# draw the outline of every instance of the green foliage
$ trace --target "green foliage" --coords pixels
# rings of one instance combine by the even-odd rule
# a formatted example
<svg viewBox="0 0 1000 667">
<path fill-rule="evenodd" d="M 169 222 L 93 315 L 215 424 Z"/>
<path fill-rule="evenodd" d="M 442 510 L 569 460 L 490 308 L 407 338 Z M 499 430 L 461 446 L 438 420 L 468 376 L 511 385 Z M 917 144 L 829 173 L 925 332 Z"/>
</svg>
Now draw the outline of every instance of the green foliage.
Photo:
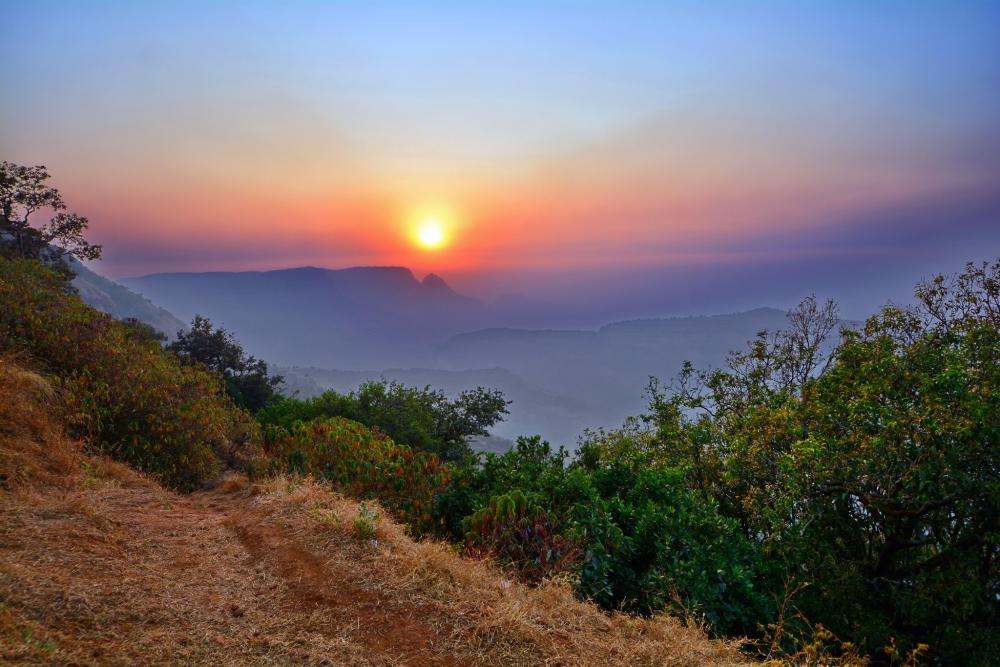
<svg viewBox="0 0 1000 667">
<path fill-rule="evenodd" d="M 803 617 L 874 656 L 887 646 L 903 656 L 928 643 L 931 659 L 954 664 L 989 664 L 996 659 L 1000 597 L 1000 264 L 971 266 L 955 279 L 940 277 L 917 288 L 919 307 L 911 311 L 887 306 L 857 331 L 846 331 L 826 362 L 816 353 L 830 325 L 808 302 L 792 314 L 802 326 L 778 337 L 762 334 L 747 351 L 731 356 L 729 368 L 701 374 L 687 366 L 670 394 L 653 385 L 650 415 L 657 461 L 685 469 L 687 485 L 717 502 L 723 514 L 737 521 L 746 536 L 772 565 L 789 577 L 803 585 L 794 602 Z"/>
<path fill-rule="evenodd" d="M 258 416 L 262 423 L 290 428 L 296 421 L 307 421 L 320 417 L 345 417 L 382 431 L 396 441 L 425 452 L 433 453 L 446 460 L 458 462 L 470 453 L 467 441 L 470 436 L 483 435 L 507 413 L 507 402 L 499 391 L 478 388 L 463 392 L 455 399 L 449 399 L 444 392 L 427 387 L 417 388 L 383 380 L 364 383 L 355 391 L 345 395 L 330 391 L 309 400 L 285 399 L 262 411 Z"/>
<path fill-rule="evenodd" d="M 596 543 L 581 579 L 581 591 L 609 608 L 619 608 L 644 614 L 666 609 L 702 617 L 718 632 L 741 634 L 754 632 L 757 622 L 771 605 L 763 590 L 758 590 L 756 583 L 766 576 L 764 565 L 750 542 L 742 535 L 736 522 L 720 515 L 715 504 L 684 486 L 684 471 L 660 466 L 637 466 L 613 459 L 593 472 L 593 482 L 605 504 L 613 532 L 605 528 L 602 532 L 614 538 Z"/>
<path fill-rule="evenodd" d="M 629 434 L 592 434 L 579 459 L 571 463 L 565 450 L 553 450 L 537 437 L 519 439 L 515 448 L 503 455 L 486 454 L 478 465 L 461 469 L 450 486 L 435 500 L 435 510 L 450 537 L 463 540 L 470 553 L 493 555 L 531 581 L 563 571 L 574 576 L 579 594 L 609 609 L 623 609 L 646 614 L 669 608 L 702 615 L 721 632 L 746 632 L 767 604 L 752 584 L 761 569 L 749 542 L 742 536 L 735 522 L 720 516 L 715 506 L 685 486 L 683 471 L 641 464 L 628 447 L 617 447 Z M 603 457 L 598 439 L 615 441 L 614 455 Z"/>
<path fill-rule="evenodd" d="M 447 486 L 452 470 L 434 455 L 415 451 L 359 423 L 339 417 L 295 423 L 290 430 L 272 426 L 266 432 L 266 447 L 276 466 L 293 473 L 312 473 L 346 494 L 362 498 L 376 498 L 388 509 L 419 533 L 437 530 L 438 524 L 431 513 L 434 496 Z"/>
<path fill-rule="evenodd" d="M 0 259 L 0 350 L 26 353 L 45 364 L 75 400 L 80 415 L 79 432 L 95 446 L 179 489 L 191 489 L 217 473 L 220 455 L 233 456 L 254 442 L 256 425 L 223 394 L 219 377 L 207 371 L 183 365 L 156 342 L 137 334 L 134 327 L 117 321 L 83 304 L 76 296 L 64 293 L 62 278 L 33 261 Z"/>
<path fill-rule="evenodd" d="M 459 468 L 447 490 L 435 499 L 435 514 L 441 518 L 442 528 L 448 536 L 457 541 L 466 541 L 466 530 L 463 520 L 488 504 L 491 498 L 519 489 L 527 493 L 539 495 L 548 501 L 547 510 L 568 522 L 570 509 L 596 501 L 596 494 L 584 472 L 566 467 L 568 453 L 562 448 L 555 451 L 537 436 L 519 438 L 514 448 L 502 455 L 492 454 L 479 455 L 474 464 Z"/>
<path fill-rule="evenodd" d="M 839 634 L 887 643 L 892 636 L 909 639 L 906 648 L 925 640 L 936 654 L 973 663 L 995 639 L 1000 587 L 1000 479 L 1000 333 L 991 325 L 977 325 L 962 331 L 928 331 L 909 341 L 915 323 L 908 314 L 889 309 L 867 323 L 864 332 L 848 334 L 838 351 L 837 363 L 812 386 L 801 407 L 808 433 L 783 460 L 787 493 L 798 502 L 791 508 L 801 529 L 784 540 L 790 555 L 812 566 L 818 585 L 811 589 L 818 609 L 834 603 L 838 611 L 825 623 Z M 818 546 L 832 556 L 821 560 L 806 555 Z"/>
<path fill-rule="evenodd" d="M 512 492 L 492 497 L 488 504 L 463 520 L 467 553 L 474 556 L 492 556 L 502 563 L 512 566 L 523 579 L 533 582 L 567 571 L 579 558 L 580 550 L 572 536 L 568 534 L 559 518 L 543 507 L 544 499 L 537 495 L 527 495 L 519 488 Z"/>
<path fill-rule="evenodd" d="M 283 381 L 282 376 L 270 376 L 267 363 L 247 354 L 232 334 L 221 327 L 214 327 L 207 318 L 196 314 L 188 331 L 178 331 L 177 339 L 167 347 L 186 362 L 200 364 L 221 374 L 225 380 L 226 390 L 238 406 L 255 413 L 278 402 L 281 397 L 277 390 Z"/>
</svg>

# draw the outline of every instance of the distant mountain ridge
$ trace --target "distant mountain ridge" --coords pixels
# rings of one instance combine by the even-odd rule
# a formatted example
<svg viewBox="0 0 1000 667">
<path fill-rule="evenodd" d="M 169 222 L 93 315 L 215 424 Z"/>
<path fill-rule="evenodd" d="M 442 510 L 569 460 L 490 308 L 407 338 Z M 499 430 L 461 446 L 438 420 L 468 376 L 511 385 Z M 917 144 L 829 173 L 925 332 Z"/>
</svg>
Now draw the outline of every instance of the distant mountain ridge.
<svg viewBox="0 0 1000 667">
<path fill-rule="evenodd" d="M 786 312 L 775 308 L 759 308 L 747 312 L 719 315 L 646 319 L 610 323 L 595 330 L 494 328 L 458 334 L 434 348 L 433 367 L 454 370 L 497 366 L 510 371 L 538 393 L 564 397 L 589 408 L 584 413 L 563 411 L 553 405 L 549 413 L 533 419 L 532 423 L 547 426 L 541 433 L 571 447 L 582 428 L 617 425 L 627 416 L 640 413 L 645 407 L 644 390 L 652 376 L 666 380 L 675 377 L 686 360 L 701 368 L 722 366 L 730 350 L 741 349 L 762 329 L 777 330 L 787 326 Z M 512 424 L 520 420 L 516 400 L 511 415 Z M 502 435 L 510 438 L 511 431 L 497 430 Z"/>
<path fill-rule="evenodd" d="M 480 303 L 477 299 L 461 295 L 450 288 L 442 278 L 430 272 L 422 281 L 418 281 L 410 269 L 398 266 L 367 266 L 332 269 L 307 266 L 265 271 L 223 272 L 173 272 L 149 274 L 143 276 L 124 278 L 122 282 L 129 285 L 142 286 L 153 291 L 169 291 L 179 285 L 185 287 L 193 285 L 211 290 L 236 287 L 244 285 L 281 291 L 290 288 L 313 290 L 317 289 L 330 290 L 340 295 L 356 298 L 377 294 L 385 296 L 397 296 L 401 294 L 431 293 L 472 303 Z"/>
<path fill-rule="evenodd" d="M 431 273 L 419 281 L 408 268 L 394 266 L 335 269 L 304 267 L 266 271 L 187 273 L 161 273 L 126 279 L 122 282 L 187 320 L 199 313 L 235 332 L 253 354 L 280 364 L 325 365 L 358 369 L 407 363 L 413 356 L 415 347 L 446 338 L 456 332 L 476 328 L 486 320 L 486 307 L 479 300 L 454 292 L 441 277 Z"/>
<path fill-rule="evenodd" d="M 415 385 L 429 384 L 453 393 L 480 385 L 502 388 L 514 402 L 509 420 L 493 431 L 504 438 L 537 433 L 572 448 L 584 427 L 613 426 L 645 409 L 643 394 L 650 377 L 673 378 L 686 360 L 702 368 L 722 365 L 731 350 L 740 349 L 762 329 L 776 330 L 787 326 L 786 312 L 772 307 L 720 315 L 635 319 L 612 322 L 592 329 L 510 327 L 511 322 L 531 321 L 504 304 L 500 307 L 458 293 L 434 273 L 420 279 L 404 267 L 360 267 L 341 269 L 305 267 L 272 271 L 152 274 L 123 282 L 186 320 L 199 313 L 232 331 L 251 353 L 288 372 L 288 389 L 306 396 L 331 387 L 345 392 L 368 379 L 384 377 Z"/>
</svg>

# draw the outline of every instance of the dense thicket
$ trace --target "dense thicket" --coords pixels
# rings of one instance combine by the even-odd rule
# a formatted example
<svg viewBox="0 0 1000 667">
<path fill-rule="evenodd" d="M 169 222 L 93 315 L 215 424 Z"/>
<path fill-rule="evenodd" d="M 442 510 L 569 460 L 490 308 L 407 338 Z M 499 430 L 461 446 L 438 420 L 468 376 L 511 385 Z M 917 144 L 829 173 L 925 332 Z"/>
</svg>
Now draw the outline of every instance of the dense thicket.
<svg viewBox="0 0 1000 667">
<path fill-rule="evenodd" d="M 488 435 L 489 429 L 506 415 L 508 402 L 500 391 L 478 388 L 462 392 L 452 400 L 444 392 L 427 387 L 408 387 L 396 382 L 382 381 L 365 382 L 355 391 L 345 394 L 329 391 L 309 400 L 288 398 L 262 411 L 258 416 L 262 423 L 290 428 L 295 422 L 311 420 L 320 417 L 345 417 L 377 429 L 399 442 L 421 451 L 435 454 L 445 460 L 460 461 L 471 452 L 467 443 L 470 437 Z"/>
<path fill-rule="evenodd" d="M 358 498 L 376 498 L 401 520 L 406 522 L 418 533 L 438 532 L 437 520 L 432 514 L 433 498 L 446 488 L 453 470 L 435 455 L 417 451 L 361 424 L 341 417 L 321 417 L 307 422 L 297 422 L 289 428 L 271 427 L 266 430 L 266 448 L 272 471 L 311 474 L 329 483 L 342 492 Z"/>
<path fill-rule="evenodd" d="M 257 426 L 248 414 L 238 409 L 224 393 L 220 376 L 206 370 L 182 364 L 178 358 L 133 325 L 116 321 L 84 304 L 76 295 L 66 294 L 64 278 L 35 261 L 0 258 L 0 351 L 28 355 L 56 377 L 75 402 L 80 418 L 77 427 L 90 443 L 115 457 L 159 477 L 166 485 L 187 490 L 217 475 L 221 461 L 253 445 Z"/>
<path fill-rule="evenodd" d="M 573 572 L 579 594 L 609 609 L 619 609 L 646 614 L 669 608 L 708 620 L 719 632 L 744 633 L 756 630 L 755 621 L 765 616 L 769 603 L 754 587 L 763 566 L 735 521 L 720 516 L 714 503 L 686 487 L 681 470 L 663 466 L 648 466 L 626 455 L 597 461 L 586 456 L 571 462 L 565 450 L 555 450 L 536 437 L 519 439 L 515 448 L 504 455 L 485 454 L 480 465 L 462 468 L 446 491 L 436 498 L 435 512 L 452 538 L 463 541 L 470 552 L 495 556 L 532 581 L 561 572 Z"/>
</svg>

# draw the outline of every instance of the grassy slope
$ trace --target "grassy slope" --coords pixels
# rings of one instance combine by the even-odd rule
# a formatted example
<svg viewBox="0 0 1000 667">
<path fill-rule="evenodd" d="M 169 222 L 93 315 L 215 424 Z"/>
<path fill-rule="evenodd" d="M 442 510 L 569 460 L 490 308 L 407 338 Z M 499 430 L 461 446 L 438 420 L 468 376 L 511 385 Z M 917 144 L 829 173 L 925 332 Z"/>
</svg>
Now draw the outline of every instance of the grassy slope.
<svg viewBox="0 0 1000 667">
<path fill-rule="evenodd" d="M 182 497 L 119 464 L 81 452 L 80 445 L 64 437 L 61 399 L 46 381 L 5 359 L 0 361 L 0 408 L 0 662 L 32 664 L 149 664 L 518 665 L 651 665 L 738 664 L 741 659 L 732 646 L 708 640 L 701 631 L 666 616 L 649 620 L 607 615 L 574 599 L 567 587 L 554 583 L 534 590 L 509 581 L 490 564 L 460 558 L 442 544 L 412 541 L 400 526 L 382 517 L 375 544 L 357 541 L 352 528 L 358 505 L 308 480 L 275 479 L 255 486 L 236 476 L 210 490 Z"/>
</svg>

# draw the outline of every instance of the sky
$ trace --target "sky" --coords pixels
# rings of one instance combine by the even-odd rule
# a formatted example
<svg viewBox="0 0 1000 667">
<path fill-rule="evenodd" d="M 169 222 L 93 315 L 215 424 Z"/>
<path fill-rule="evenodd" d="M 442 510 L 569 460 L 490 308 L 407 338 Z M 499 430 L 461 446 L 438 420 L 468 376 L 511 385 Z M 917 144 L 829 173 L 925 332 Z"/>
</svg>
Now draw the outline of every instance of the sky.
<svg viewBox="0 0 1000 667">
<path fill-rule="evenodd" d="M 890 298 L 902 299 L 918 278 L 1000 255 L 1000 4 L 993 2 L 403 2 L 61 2 L 0 0 L 5 36 L 0 42 L 0 159 L 46 165 L 71 208 L 90 219 L 93 240 L 106 245 L 99 271 L 114 277 L 164 271 L 243 270 L 301 266 L 405 265 L 420 273 L 434 271 L 465 292 L 488 297 L 516 293 L 553 300 L 604 303 L 603 316 L 674 314 L 790 304 L 810 291 L 839 298 L 857 315 Z M 442 225 L 446 243 L 430 250 L 414 243 L 415 227 L 430 217 Z"/>
</svg>

